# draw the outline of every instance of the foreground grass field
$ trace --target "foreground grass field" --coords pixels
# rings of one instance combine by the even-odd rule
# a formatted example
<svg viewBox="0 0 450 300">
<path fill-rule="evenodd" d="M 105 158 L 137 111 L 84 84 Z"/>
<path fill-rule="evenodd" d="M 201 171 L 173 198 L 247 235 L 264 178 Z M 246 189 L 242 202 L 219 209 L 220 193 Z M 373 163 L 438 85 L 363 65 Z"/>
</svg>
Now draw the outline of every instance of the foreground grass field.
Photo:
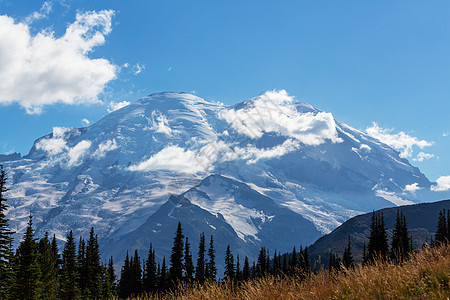
<svg viewBox="0 0 450 300">
<path fill-rule="evenodd" d="M 238 286 L 233 286 L 228 283 L 222 284 L 207 284 L 200 286 L 193 286 L 184 290 L 180 289 L 171 292 L 165 295 L 150 295 L 132 298 L 136 300 L 153 299 L 246 299 L 250 300 L 275 299 L 448 299 L 450 295 L 450 247 L 443 246 L 435 248 L 423 250 L 415 254 L 407 261 L 401 264 L 395 264 L 391 262 L 379 261 L 371 265 L 361 266 L 335 273 L 324 271 L 313 274 L 302 280 L 298 277 L 274 276 L 269 276 L 243 283 Z"/>
</svg>

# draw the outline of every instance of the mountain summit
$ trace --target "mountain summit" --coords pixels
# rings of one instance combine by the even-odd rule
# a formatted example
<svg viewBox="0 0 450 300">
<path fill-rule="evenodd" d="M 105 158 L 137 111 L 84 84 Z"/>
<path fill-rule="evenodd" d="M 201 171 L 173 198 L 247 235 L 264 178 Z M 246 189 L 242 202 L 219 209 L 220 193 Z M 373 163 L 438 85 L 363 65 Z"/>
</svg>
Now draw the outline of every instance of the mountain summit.
<svg viewBox="0 0 450 300">
<path fill-rule="evenodd" d="M 47 231 L 62 240 L 71 228 L 75 236 L 86 235 L 92 225 L 96 229 L 104 255 L 116 255 L 116 261 L 121 260 L 127 249 L 147 250 L 151 241 L 161 255 L 167 254 L 177 222 L 181 220 L 193 246 L 197 242 L 199 233 L 214 234 L 220 251 L 229 243 L 240 253 L 254 257 L 261 245 L 280 251 L 290 251 L 294 244 L 308 244 L 357 214 L 388 206 L 415 203 L 422 199 L 419 193 L 411 193 L 405 190 L 406 185 L 416 184 L 425 190 L 430 188 L 430 182 L 418 169 L 399 156 L 399 152 L 364 133 L 334 119 L 331 113 L 321 111 L 308 104 L 297 102 L 284 91 L 271 91 L 254 98 L 232 106 L 209 102 L 194 95 L 181 93 L 163 93 L 153 94 L 107 115 L 96 123 L 84 128 L 54 128 L 53 132 L 36 140 L 27 156 L 4 163 L 14 185 L 9 193 L 10 205 L 8 216 L 15 231 L 23 233 L 30 210 L 34 217 L 38 236 Z"/>
</svg>

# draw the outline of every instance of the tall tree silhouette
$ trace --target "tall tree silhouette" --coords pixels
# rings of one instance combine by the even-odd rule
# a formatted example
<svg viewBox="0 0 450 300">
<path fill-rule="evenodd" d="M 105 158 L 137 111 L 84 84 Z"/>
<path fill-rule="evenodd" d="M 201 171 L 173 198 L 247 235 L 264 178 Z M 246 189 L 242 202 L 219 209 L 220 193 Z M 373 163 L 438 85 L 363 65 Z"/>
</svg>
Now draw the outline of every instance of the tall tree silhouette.
<svg viewBox="0 0 450 300">
<path fill-rule="evenodd" d="M 215 255 L 214 242 L 213 235 L 211 235 L 210 240 L 208 251 L 208 260 L 206 268 L 207 268 L 206 277 L 211 279 L 214 280 L 216 279 L 217 271 L 215 260 Z"/>
<path fill-rule="evenodd" d="M 70 300 L 79 299 L 80 293 L 77 277 L 78 276 L 76 260 L 76 247 L 74 239 L 72 229 L 67 235 L 66 242 L 64 246 L 62 257 L 61 273 L 60 286 L 60 298 Z"/>
<path fill-rule="evenodd" d="M 171 256 L 170 257 L 170 279 L 172 284 L 176 284 L 180 280 L 183 278 L 183 261 L 184 241 L 183 243 L 184 238 L 183 231 L 181 226 L 181 222 L 178 222 L 178 225 L 174 239 Z"/>
<path fill-rule="evenodd" d="M 205 245 L 205 236 L 203 232 L 200 236 L 200 240 L 199 245 L 197 262 L 195 274 L 195 277 L 198 282 L 203 283 L 205 280 L 205 250 L 206 252 Z"/>
</svg>

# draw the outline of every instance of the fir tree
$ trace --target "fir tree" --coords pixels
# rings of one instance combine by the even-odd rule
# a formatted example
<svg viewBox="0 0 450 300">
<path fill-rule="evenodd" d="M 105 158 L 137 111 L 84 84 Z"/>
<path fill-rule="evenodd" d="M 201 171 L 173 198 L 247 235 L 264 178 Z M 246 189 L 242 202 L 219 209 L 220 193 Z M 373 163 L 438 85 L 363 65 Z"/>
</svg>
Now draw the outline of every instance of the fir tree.
<svg viewBox="0 0 450 300">
<path fill-rule="evenodd" d="M 348 237 L 348 243 L 344 250 L 343 257 L 343 263 L 344 267 L 348 269 L 349 268 L 353 266 L 353 257 L 351 251 L 351 245 L 350 234 Z"/>
<path fill-rule="evenodd" d="M 199 248 L 198 253 L 197 264 L 196 266 L 195 277 L 198 282 L 203 283 L 205 280 L 205 250 L 206 252 L 205 245 L 205 236 L 203 232 L 200 236 Z"/>
<path fill-rule="evenodd" d="M 168 283 L 169 279 L 167 267 L 166 266 L 165 257 L 164 257 L 160 272 L 160 276 L 158 279 L 158 289 L 160 292 L 164 292 L 166 291 L 168 287 Z"/>
<path fill-rule="evenodd" d="M 87 286 L 87 270 L 86 251 L 86 247 L 85 240 L 81 237 L 80 236 L 78 247 L 77 260 L 77 274 L 78 286 L 80 290 L 80 293 L 82 293 L 86 290 Z"/>
<path fill-rule="evenodd" d="M 172 251 L 170 258 L 170 273 L 169 271 L 170 276 L 171 284 L 175 284 L 183 278 L 183 256 L 184 244 L 183 242 L 184 238 L 183 231 L 181 226 L 181 222 L 178 222 L 178 225 L 173 244 Z"/>
<path fill-rule="evenodd" d="M 185 278 L 189 281 L 193 280 L 194 270 L 195 269 L 192 258 L 192 254 L 190 250 L 190 246 L 189 241 L 187 236 L 185 242 L 184 256 L 184 260 L 185 260 L 184 264 Z"/>
<path fill-rule="evenodd" d="M 156 282 L 157 284 L 156 271 L 157 273 L 156 267 L 155 252 L 152 246 L 152 244 L 150 244 L 149 252 L 148 253 L 148 257 L 145 264 L 145 268 L 143 278 L 143 288 L 144 292 L 149 293 L 154 293 L 156 290 Z"/>
<path fill-rule="evenodd" d="M 108 298 L 112 298 L 110 297 L 116 296 L 116 279 L 115 270 L 114 266 L 113 257 L 111 256 L 108 262 L 107 270 L 106 274 L 108 285 L 107 299 Z"/>
<path fill-rule="evenodd" d="M 32 227 L 32 217 L 30 213 L 28 225 L 22 241 L 17 249 L 15 261 L 15 272 L 16 276 L 12 290 L 11 298 L 16 299 L 30 300 L 39 298 L 41 296 L 42 288 L 42 284 L 39 279 L 41 275 L 37 251 L 37 244 L 34 237 L 34 231 Z"/>
<path fill-rule="evenodd" d="M 295 272 L 296 269 L 298 265 L 298 261 L 297 254 L 295 246 L 294 246 L 290 261 L 290 266 L 289 264 L 290 271 L 291 273 Z"/>
<path fill-rule="evenodd" d="M 59 284 L 58 279 L 58 268 L 57 257 L 53 251 L 50 242 L 48 238 L 48 233 L 46 232 L 44 237 L 39 241 L 38 246 L 37 256 L 40 268 L 41 274 L 40 281 L 42 284 L 42 288 L 41 299 L 56 299 Z"/>
<path fill-rule="evenodd" d="M 5 299 L 8 293 L 8 289 L 10 288 L 9 282 L 10 284 L 13 280 L 13 274 L 12 265 L 13 255 L 11 246 L 12 242 L 12 236 L 13 232 L 9 228 L 9 221 L 6 216 L 6 212 L 9 206 L 6 203 L 7 199 L 3 196 L 8 190 L 6 187 L 6 181 L 7 179 L 5 170 L 3 169 L 3 165 L 0 164 L 0 299 Z"/>
<path fill-rule="evenodd" d="M 244 264 L 243 267 L 242 276 L 244 281 L 246 281 L 250 279 L 250 270 L 249 261 L 247 256 L 245 256 Z"/>
<path fill-rule="evenodd" d="M 241 281 L 242 279 L 242 274 L 240 268 L 240 262 L 239 255 L 237 255 L 236 262 L 236 268 L 235 277 L 236 281 Z"/>
<path fill-rule="evenodd" d="M 304 272 L 309 273 L 311 270 L 310 260 L 309 258 L 308 247 L 306 246 L 303 251 L 304 268 Z"/>
<path fill-rule="evenodd" d="M 277 251 L 275 250 L 273 258 L 273 263 L 272 274 L 278 274 L 279 270 L 279 263 L 278 258 Z"/>
<path fill-rule="evenodd" d="M 257 276 L 261 277 L 262 276 L 265 274 L 267 268 L 266 267 L 266 261 L 267 263 L 266 256 L 266 249 L 263 247 L 261 247 L 259 254 L 257 258 L 257 262 L 256 266 Z"/>
<path fill-rule="evenodd" d="M 208 253 L 207 274 L 207 278 L 211 278 L 212 280 L 216 280 L 217 273 L 217 269 L 215 263 L 215 253 L 214 244 L 213 235 L 211 235 L 209 246 Z"/>
<path fill-rule="evenodd" d="M 226 249 L 225 258 L 225 267 L 224 276 L 228 279 L 233 279 L 235 276 L 235 267 L 233 254 L 231 252 L 230 245 L 228 244 Z"/>
<path fill-rule="evenodd" d="M 396 221 L 394 226 L 391 247 L 391 257 L 400 261 L 406 258 L 410 251 L 412 250 L 410 237 L 408 231 L 406 222 L 406 218 L 400 210 L 397 210 L 397 214 Z"/>
<path fill-rule="evenodd" d="M 83 292 L 83 296 L 88 297 L 95 298 L 99 298 L 101 294 L 101 270 L 99 248 L 97 235 L 95 235 L 93 227 L 92 227 L 90 232 L 90 236 L 86 246 L 86 288 Z"/>
<path fill-rule="evenodd" d="M 445 208 L 444 210 L 439 212 L 439 216 L 438 221 L 437 228 L 435 236 L 435 242 L 438 244 L 443 243 L 447 241 L 448 234 L 447 229 L 447 223 L 445 215 Z"/>
<path fill-rule="evenodd" d="M 131 295 L 131 285 L 132 285 L 131 281 L 132 279 L 130 262 L 128 250 L 124 261 L 124 265 L 122 266 L 120 279 L 118 289 L 119 287 L 119 291 L 118 293 L 120 298 L 126 298 Z"/>
<path fill-rule="evenodd" d="M 383 213 L 377 213 L 373 212 L 372 216 L 372 220 L 368 248 L 368 255 L 367 260 L 371 261 L 377 257 L 381 257 L 385 258 L 387 256 L 389 249 L 387 235 L 385 226 Z"/>
<path fill-rule="evenodd" d="M 130 272 L 131 276 L 130 281 L 131 286 L 130 289 L 132 295 L 136 295 L 136 296 L 142 293 L 142 269 L 139 255 L 137 250 L 135 250 L 134 256 L 131 258 L 130 263 Z"/>
</svg>

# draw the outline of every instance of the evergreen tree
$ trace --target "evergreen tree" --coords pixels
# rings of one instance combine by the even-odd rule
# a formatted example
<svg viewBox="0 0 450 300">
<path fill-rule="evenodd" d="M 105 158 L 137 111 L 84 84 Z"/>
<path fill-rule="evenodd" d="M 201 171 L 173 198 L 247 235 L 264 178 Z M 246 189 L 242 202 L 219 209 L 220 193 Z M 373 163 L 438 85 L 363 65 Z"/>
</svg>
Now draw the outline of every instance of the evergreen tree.
<svg viewBox="0 0 450 300">
<path fill-rule="evenodd" d="M 288 270 L 287 254 L 285 254 L 287 253 L 283 254 L 283 261 L 282 270 L 284 274 L 287 274 Z"/>
<path fill-rule="evenodd" d="M 257 276 L 263 276 L 265 273 L 267 268 L 266 267 L 266 261 L 267 263 L 266 256 L 266 249 L 263 247 L 261 247 L 259 254 L 257 258 L 257 262 L 256 267 Z"/>
<path fill-rule="evenodd" d="M 112 255 L 108 261 L 108 264 L 106 270 L 106 289 L 103 297 L 108 299 L 113 297 L 116 296 L 116 278 L 114 266 L 113 258 Z"/>
<path fill-rule="evenodd" d="M 412 250 L 411 246 L 411 242 L 407 227 L 406 220 L 405 216 L 403 214 L 400 210 L 397 210 L 397 214 L 396 221 L 394 226 L 391 247 L 391 257 L 400 261 L 407 257 L 407 256 Z"/>
<path fill-rule="evenodd" d="M 304 268 L 304 272 L 309 273 L 311 270 L 310 260 L 309 258 L 308 247 L 306 246 L 303 251 Z"/>
<path fill-rule="evenodd" d="M 193 278 L 195 268 L 193 262 L 192 258 L 192 254 L 190 250 L 190 246 L 189 242 L 188 237 L 186 237 L 184 253 L 184 257 L 185 261 L 184 264 L 185 270 L 184 268 L 185 274 L 185 278 L 189 281 L 191 281 Z"/>
<path fill-rule="evenodd" d="M 53 251 L 50 242 L 48 238 L 48 233 L 46 232 L 44 237 L 39 241 L 38 246 L 37 256 L 40 268 L 41 274 L 40 281 L 42 284 L 42 288 L 41 299 L 56 299 L 57 295 L 59 282 L 58 281 L 58 268 L 57 257 Z"/>
<path fill-rule="evenodd" d="M 289 264 L 290 271 L 291 273 L 295 272 L 296 269 L 298 265 L 298 261 L 297 254 L 295 246 L 294 246 L 290 261 L 290 266 Z"/>
<path fill-rule="evenodd" d="M 183 244 L 184 237 L 181 225 L 181 222 L 178 222 L 178 225 L 176 233 L 173 244 L 172 251 L 170 258 L 170 278 L 171 284 L 175 284 L 183 278 L 183 258 L 184 242 Z"/>
<path fill-rule="evenodd" d="M 279 263 L 277 253 L 277 251 L 275 250 L 273 258 L 273 263 L 272 274 L 278 274 L 279 270 Z"/>
<path fill-rule="evenodd" d="M 143 279 L 143 288 L 144 292 L 149 293 L 154 293 L 156 290 L 157 281 L 156 272 L 157 272 L 156 267 L 155 252 L 153 249 L 152 244 L 150 244 L 149 252 L 148 253 L 148 257 L 145 264 L 145 267 Z"/>
<path fill-rule="evenodd" d="M 9 228 L 9 221 L 6 216 L 6 212 L 9 206 L 6 203 L 7 199 L 3 196 L 8 190 L 6 187 L 6 181 L 7 179 L 5 170 L 3 169 L 3 165 L 0 164 L 0 299 L 5 299 L 8 293 L 8 289 L 10 288 L 10 283 L 14 280 L 13 275 L 12 263 L 13 257 L 12 248 L 10 247 L 12 243 L 12 236 L 13 232 Z"/>
<path fill-rule="evenodd" d="M 242 276 L 244 281 L 246 281 L 250 279 L 250 268 L 248 258 L 246 255 L 245 258 L 243 268 L 242 275 L 244 276 Z"/>
<path fill-rule="evenodd" d="M 137 250 L 136 249 L 134 255 L 130 261 L 130 272 L 131 276 L 130 281 L 131 286 L 130 289 L 132 295 L 138 295 L 143 292 L 142 291 L 142 269 L 139 255 Z"/>
<path fill-rule="evenodd" d="M 164 256 L 160 272 L 160 276 L 158 279 L 158 289 L 160 292 L 164 292 L 167 290 L 169 282 L 168 283 L 169 279 L 168 272 L 166 265 L 165 258 Z"/>
<path fill-rule="evenodd" d="M 78 246 L 77 261 L 77 274 L 78 286 L 80 290 L 80 293 L 84 293 L 87 287 L 87 270 L 86 251 L 86 247 L 85 240 L 81 237 L 80 237 Z"/>
<path fill-rule="evenodd" d="M 34 237 L 34 231 L 32 227 L 32 217 L 30 213 L 28 225 L 22 241 L 21 242 L 16 252 L 15 265 L 14 263 L 16 277 L 13 285 L 11 298 L 16 299 L 30 300 L 39 298 L 41 296 L 42 288 L 42 284 L 40 280 L 41 275 L 37 251 L 37 244 Z"/>
<path fill-rule="evenodd" d="M 198 282 L 203 283 L 205 280 L 205 250 L 206 252 L 205 245 L 205 236 L 203 232 L 200 236 L 198 255 L 196 269 L 195 277 Z"/>
<path fill-rule="evenodd" d="M 447 229 L 447 223 L 445 215 L 445 208 L 444 210 L 439 212 L 439 216 L 438 221 L 437 228 L 435 236 L 435 242 L 438 244 L 443 243 L 447 241 L 448 234 Z"/>
<path fill-rule="evenodd" d="M 207 274 L 207 278 L 212 278 L 210 279 L 216 280 L 217 273 L 217 269 L 215 263 L 215 253 L 214 244 L 213 235 L 211 235 L 210 242 L 209 246 L 208 253 Z"/>
<path fill-rule="evenodd" d="M 126 257 L 124 261 L 124 265 L 122 266 L 120 279 L 118 289 L 119 287 L 119 293 L 118 293 L 120 298 L 126 298 L 130 296 L 131 294 L 132 283 L 131 282 L 132 279 L 130 261 L 128 251 L 127 252 Z"/>
<path fill-rule="evenodd" d="M 92 227 L 90 232 L 90 236 L 86 246 L 86 259 L 85 257 L 86 265 L 86 288 L 83 292 L 83 296 L 93 298 L 99 298 L 101 294 L 101 270 L 99 248 L 98 239 L 94 232 L 94 228 Z"/>
<path fill-rule="evenodd" d="M 224 276 L 228 279 L 233 279 L 235 276 L 235 271 L 234 258 L 232 253 L 231 252 L 230 246 L 228 243 L 225 255 L 225 267 Z"/>
<path fill-rule="evenodd" d="M 348 243 L 344 250 L 343 257 L 343 263 L 344 267 L 348 269 L 349 268 L 353 266 L 353 257 L 351 253 L 351 245 L 350 234 L 348 237 Z"/>
<path fill-rule="evenodd" d="M 328 271 L 330 272 L 335 271 L 339 271 L 341 268 L 341 262 L 339 257 L 331 251 L 330 250 L 329 262 Z"/>
<path fill-rule="evenodd" d="M 387 235 L 385 226 L 383 213 L 377 213 L 373 212 L 372 216 L 372 220 L 368 248 L 368 255 L 367 260 L 371 261 L 377 257 L 386 257 L 388 253 L 389 249 Z"/>
<path fill-rule="evenodd" d="M 235 278 L 237 281 L 241 281 L 242 279 L 242 274 L 240 268 L 240 262 L 239 255 L 237 255 L 236 264 L 236 271 Z"/>
</svg>

